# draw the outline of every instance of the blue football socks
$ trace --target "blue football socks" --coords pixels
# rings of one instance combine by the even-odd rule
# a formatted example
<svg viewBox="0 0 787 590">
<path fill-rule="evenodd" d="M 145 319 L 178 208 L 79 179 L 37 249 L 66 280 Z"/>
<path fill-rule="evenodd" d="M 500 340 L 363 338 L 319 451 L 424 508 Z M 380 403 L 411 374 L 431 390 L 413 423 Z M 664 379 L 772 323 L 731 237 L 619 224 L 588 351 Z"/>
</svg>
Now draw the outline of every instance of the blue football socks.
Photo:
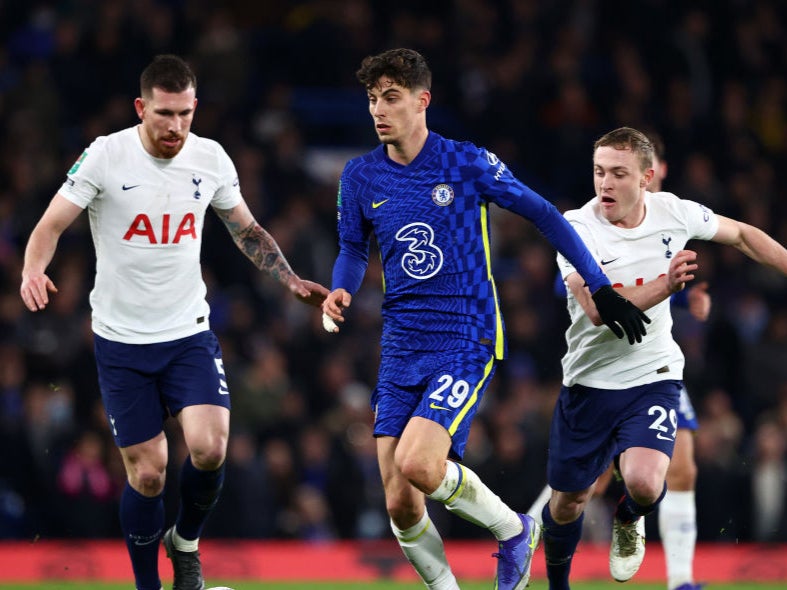
<svg viewBox="0 0 787 590">
<path fill-rule="evenodd" d="M 158 560 L 160 539 L 163 533 L 164 521 L 164 506 L 162 494 L 154 497 L 147 497 L 139 493 L 127 483 L 121 495 L 119 516 L 121 527 L 123 531 L 138 590 L 160 590 L 161 586 L 158 570 Z"/>
<path fill-rule="evenodd" d="M 569 574 L 574 553 L 581 538 L 584 515 L 584 511 L 576 521 L 563 525 L 558 524 L 552 519 L 548 502 L 542 510 L 543 530 L 543 540 L 548 581 L 550 590 L 569 590 Z"/>
<path fill-rule="evenodd" d="M 176 523 L 177 534 L 185 540 L 195 540 L 200 537 L 207 518 L 218 500 L 224 481 L 225 463 L 216 471 L 203 471 L 194 467 L 189 456 L 184 462 L 180 476 L 180 486 L 181 500 L 179 512 Z"/>
</svg>

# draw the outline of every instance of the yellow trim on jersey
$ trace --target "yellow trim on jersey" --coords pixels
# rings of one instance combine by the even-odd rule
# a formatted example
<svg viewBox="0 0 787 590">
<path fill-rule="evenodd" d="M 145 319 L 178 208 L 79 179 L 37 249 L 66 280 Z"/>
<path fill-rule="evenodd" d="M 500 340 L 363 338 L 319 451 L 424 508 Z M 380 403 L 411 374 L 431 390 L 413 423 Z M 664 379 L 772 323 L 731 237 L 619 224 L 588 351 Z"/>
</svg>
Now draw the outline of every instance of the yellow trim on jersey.
<svg viewBox="0 0 787 590">
<path fill-rule="evenodd" d="M 471 407 L 477 403 L 478 399 L 478 392 L 489 377 L 494 365 L 496 359 L 493 355 L 485 367 L 483 376 L 476 386 L 472 394 L 457 415 L 457 416 L 451 424 L 448 429 L 449 434 L 452 436 L 456 433 L 457 429 Z"/>
<path fill-rule="evenodd" d="M 385 277 L 384 266 L 382 263 L 382 252 L 378 252 L 378 255 L 380 259 L 381 265 L 383 269 L 381 273 L 381 285 L 382 293 L 385 294 L 386 290 L 386 284 Z"/>
<path fill-rule="evenodd" d="M 492 272 L 491 252 L 488 219 L 488 204 L 484 202 L 481 206 L 481 231 L 483 238 L 483 243 L 487 268 L 488 279 L 491 283 L 495 305 L 495 358 L 499 359 L 503 359 L 504 355 L 504 341 L 503 334 L 502 315 L 500 310 L 496 287 Z"/>
</svg>

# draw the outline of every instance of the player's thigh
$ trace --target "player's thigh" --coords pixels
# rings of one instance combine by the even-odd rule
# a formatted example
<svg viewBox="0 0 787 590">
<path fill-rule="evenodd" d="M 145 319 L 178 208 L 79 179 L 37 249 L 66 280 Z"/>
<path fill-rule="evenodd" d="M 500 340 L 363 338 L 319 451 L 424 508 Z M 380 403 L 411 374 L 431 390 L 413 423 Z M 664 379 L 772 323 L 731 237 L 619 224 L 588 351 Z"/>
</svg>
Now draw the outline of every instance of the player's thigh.
<svg viewBox="0 0 787 590">
<path fill-rule="evenodd" d="M 225 457 L 229 432 L 230 413 L 228 409 L 221 406 L 205 404 L 186 406 L 178 415 L 178 419 L 182 427 L 185 441 L 196 467 L 204 469 L 214 469 L 221 465 Z"/>
<path fill-rule="evenodd" d="M 425 493 L 429 494 L 433 492 L 439 487 L 445 476 L 446 468 L 446 460 L 452 445 L 452 440 L 447 430 L 440 424 L 419 416 L 413 416 L 408 423 L 398 445 L 394 461 L 399 471 L 416 487 Z"/>
<path fill-rule="evenodd" d="M 635 495 L 647 495 L 651 494 L 657 496 L 662 492 L 670 458 L 662 451 L 650 448 L 640 447 L 630 447 L 620 456 L 620 469 L 622 477 L 628 489 Z"/>
</svg>

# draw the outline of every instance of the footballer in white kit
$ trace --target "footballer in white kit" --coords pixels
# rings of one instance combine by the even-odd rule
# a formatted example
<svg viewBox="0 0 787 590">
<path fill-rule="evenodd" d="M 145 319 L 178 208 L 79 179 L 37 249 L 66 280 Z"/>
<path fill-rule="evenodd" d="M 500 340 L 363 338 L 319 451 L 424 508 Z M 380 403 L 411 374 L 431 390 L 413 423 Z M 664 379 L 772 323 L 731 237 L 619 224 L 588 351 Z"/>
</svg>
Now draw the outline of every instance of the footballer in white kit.
<svg viewBox="0 0 787 590">
<path fill-rule="evenodd" d="M 133 102 L 139 125 L 95 139 L 67 173 L 67 178 L 34 229 L 26 247 L 20 294 L 30 312 L 43 311 L 58 288 L 46 272 L 62 233 L 86 208 L 98 264 L 90 297 L 95 353 L 101 396 L 114 439 L 120 451 L 127 477 L 120 499 L 119 517 L 138 590 L 162 590 L 157 560 L 161 543 L 173 565 L 173 590 L 203 590 L 205 586 L 198 547 L 204 525 L 219 497 L 223 486 L 229 426 L 230 396 L 218 340 L 210 328 L 206 288 L 202 278 L 200 256 L 205 211 L 211 205 L 241 251 L 260 270 L 268 273 L 304 303 L 320 306 L 328 291 L 324 286 L 300 278 L 293 272 L 272 236 L 257 223 L 241 195 L 236 169 L 220 144 L 189 132 L 197 104 L 197 78 L 183 58 L 168 54 L 156 56 L 140 75 L 140 95 Z M 164 491 L 169 455 L 164 422 L 170 415 L 179 422 L 188 451 L 179 474 L 179 507 L 173 526 L 165 531 Z"/>
<path fill-rule="evenodd" d="M 542 512 L 546 566 L 551 590 L 567 590 L 571 562 L 581 536 L 585 505 L 594 491 L 594 483 L 613 459 L 617 461 L 625 490 L 615 510 L 609 557 L 610 575 L 620 583 L 632 579 L 645 557 L 644 516 L 654 511 L 666 494 L 666 480 L 679 423 L 677 415 L 683 384 L 684 357 L 671 335 L 670 295 L 686 287 L 698 267 L 696 252 L 684 248 L 689 239 L 697 239 L 731 245 L 751 258 L 787 274 L 787 250 L 758 228 L 714 213 L 699 203 L 680 199 L 669 193 L 650 193 L 646 188 L 654 176 L 654 145 L 641 131 L 623 126 L 602 136 L 594 143 L 593 166 L 595 197 L 580 209 L 565 214 L 613 285 L 626 297 L 647 312 L 652 321 L 641 341 L 622 349 L 599 329 L 598 308 L 588 297 L 581 274 L 559 256 L 558 265 L 569 289 L 568 304 L 572 322 L 566 333 L 568 348 L 563 360 L 564 380 L 553 414 L 549 440 L 548 481 L 554 492 Z"/>
<path fill-rule="evenodd" d="M 230 407 L 230 398 L 217 339 L 209 329 L 209 310 L 200 264 L 200 257 L 204 219 L 208 205 L 227 211 L 242 201 L 236 170 L 229 156 L 217 142 L 190 133 L 176 158 L 155 158 L 145 150 L 136 127 L 97 138 L 70 169 L 59 194 L 88 212 L 97 259 L 95 284 L 90 296 L 99 378 L 105 409 L 118 445 L 122 447 L 146 441 L 160 432 L 167 415 L 175 415 L 187 405 L 208 404 Z M 128 371 L 108 370 L 112 358 L 131 359 L 142 354 Z M 162 390 L 150 375 L 161 374 L 167 368 L 169 386 Z M 122 346 L 122 344 L 157 344 L 153 350 Z M 183 339 L 199 334 L 186 349 Z M 137 391 L 139 396 L 129 397 L 128 391 Z M 112 165 L 122 159 L 124 166 Z M 147 396 L 149 403 L 138 403 Z"/>
<path fill-rule="evenodd" d="M 615 287 L 641 285 L 667 273 L 671 259 L 690 239 L 711 240 L 718 229 L 718 219 L 712 211 L 698 203 L 681 199 L 670 193 L 649 193 L 645 194 L 646 214 L 642 223 L 634 228 L 617 227 L 605 219 L 598 210 L 598 198 L 594 198 L 580 209 L 566 212 L 565 216 L 574 227 Z M 563 359 L 563 383 L 568 386 L 578 383 L 591 387 L 617 389 L 668 379 L 682 379 L 684 356 L 671 334 L 672 323 L 669 297 L 647 310 L 651 323 L 641 343 L 621 347 L 619 342 L 594 326 L 570 291 L 567 304 L 572 321 L 567 333 L 568 350 Z M 558 253 L 558 265 L 564 278 L 576 270 Z"/>
<path fill-rule="evenodd" d="M 590 486 L 617 454 L 632 446 L 658 449 L 671 456 L 677 428 L 677 412 L 682 384 L 684 357 L 673 337 L 669 297 L 647 310 L 651 323 L 641 343 L 620 347 L 620 342 L 595 326 L 569 289 L 567 303 L 572 322 L 566 333 L 568 348 L 562 360 L 564 390 L 569 388 L 576 403 L 560 405 L 564 420 L 554 420 L 550 436 L 551 449 L 548 466 L 548 478 L 551 488 L 569 491 L 582 490 Z M 646 213 L 641 224 L 633 228 L 617 227 L 604 218 L 598 209 L 598 198 L 594 198 L 580 209 L 566 212 L 565 216 L 574 227 L 615 287 L 641 285 L 667 273 L 672 258 L 691 239 L 711 240 L 718 229 L 718 218 L 712 211 L 695 202 L 682 200 L 669 193 L 645 193 Z M 591 435 L 585 430 L 575 437 L 572 419 L 581 416 L 583 424 L 594 423 L 597 427 Z M 558 265 L 564 278 L 577 271 L 564 257 L 558 255 Z M 604 396 L 595 390 L 630 390 L 627 396 Z M 592 396 L 592 413 L 588 414 L 588 406 L 582 398 Z M 653 391 L 653 387 L 639 388 L 656 383 L 662 385 Z"/>
<path fill-rule="evenodd" d="M 97 257 L 95 285 L 90 295 L 94 332 L 107 339 L 126 343 L 145 344 L 177 339 L 209 329 L 206 289 L 200 269 L 200 254 L 205 213 L 209 205 L 222 209 L 230 209 L 242 201 L 237 174 L 231 159 L 217 142 L 190 134 L 176 158 L 164 159 L 156 158 L 145 152 L 137 128 L 133 127 L 96 139 L 73 166 L 58 193 L 81 208 L 87 208 Z M 122 160 L 122 168 L 115 164 Z"/>
</svg>

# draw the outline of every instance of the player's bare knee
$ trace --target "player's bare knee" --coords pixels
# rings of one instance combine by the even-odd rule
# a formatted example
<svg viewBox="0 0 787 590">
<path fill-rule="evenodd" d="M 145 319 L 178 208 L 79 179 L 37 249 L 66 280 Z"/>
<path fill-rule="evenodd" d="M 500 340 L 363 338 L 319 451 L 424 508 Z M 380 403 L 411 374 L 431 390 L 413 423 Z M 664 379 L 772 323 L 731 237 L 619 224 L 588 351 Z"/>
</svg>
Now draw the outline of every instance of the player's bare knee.
<svg viewBox="0 0 787 590">
<path fill-rule="evenodd" d="M 440 484 L 442 480 L 442 476 L 438 471 L 437 466 L 431 464 L 422 458 L 410 455 L 401 459 L 397 466 L 402 474 L 410 483 L 421 491 L 428 494 L 434 491 Z"/>
<path fill-rule="evenodd" d="M 130 486 L 144 496 L 149 497 L 153 497 L 158 495 L 163 492 L 165 481 L 165 471 L 152 468 L 139 468 L 128 474 Z"/>
<path fill-rule="evenodd" d="M 645 506 L 651 505 L 657 501 L 663 492 L 664 486 L 664 481 L 657 481 L 651 478 L 646 479 L 636 479 L 631 482 L 626 482 L 626 486 L 631 497 L 636 503 Z"/>
<path fill-rule="evenodd" d="M 389 516 L 393 522 L 398 528 L 403 530 L 409 528 L 417 523 L 420 519 L 422 515 L 420 506 L 414 504 L 401 497 L 386 498 L 386 508 Z"/>
<path fill-rule="evenodd" d="M 226 453 L 226 449 L 215 445 L 207 449 L 198 448 L 190 450 L 192 465 L 197 469 L 204 471 L 214 471 L 220 468 L 225 461 Z"/>
<path fill-rule="evenodd" d="M 580 497 L 564 497 L 554 502 L 550 502 L 550 513 L 554 521 L 560 525 L 564 525 L 576 521 L 582 513 L 587 502 Z"/>
</svg>

